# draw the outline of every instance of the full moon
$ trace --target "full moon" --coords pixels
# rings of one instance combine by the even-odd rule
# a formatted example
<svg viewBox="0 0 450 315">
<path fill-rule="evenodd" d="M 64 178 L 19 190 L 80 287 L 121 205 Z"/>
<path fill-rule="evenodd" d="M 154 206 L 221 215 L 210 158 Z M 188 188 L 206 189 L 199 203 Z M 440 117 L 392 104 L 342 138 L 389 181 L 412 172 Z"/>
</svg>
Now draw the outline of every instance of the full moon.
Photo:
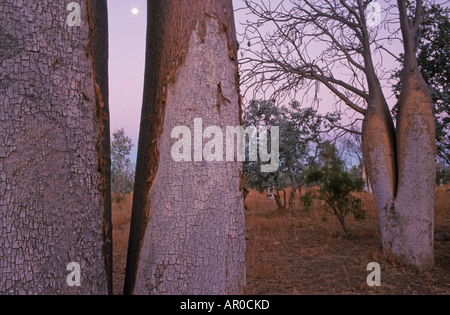
<svg viewBox="0 0 450 315">
<path fill-rule="evenodd" d="M 133 15 L 137 15 L 139 13 L 139 9 L 137 8 L 133 8 L 131 11 Z"/>
</svg>

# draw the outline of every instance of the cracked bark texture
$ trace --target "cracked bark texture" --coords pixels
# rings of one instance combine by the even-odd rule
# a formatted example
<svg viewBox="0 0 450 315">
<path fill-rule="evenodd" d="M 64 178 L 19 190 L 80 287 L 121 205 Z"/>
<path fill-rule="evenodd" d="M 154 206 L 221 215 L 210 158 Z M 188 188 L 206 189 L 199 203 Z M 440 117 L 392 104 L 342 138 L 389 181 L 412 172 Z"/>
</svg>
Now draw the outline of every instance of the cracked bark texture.
<svg viewBox="0 0 450 315">
<path fill-rule="evenodd" d="M 103 164 L 102 157 L 107 157 L 108 145 L 102 145 L 106 122 L 107 109 L 101 105 L 107 103 L 107 51 L 92 53 L 89 43 L 94 47 L 106 47 L 107 30 L 97 29 L 96 21 L 106 18 L 106 0 L 81 1 L 81 27 L 69 27 L 66 22 L 68 1 L 9 0 L 0 2 L 0 251 L 0 294 L 108 294 L 108 243 L 108 204 L 106 178 L 108 164 Z M 72 262 L 81 264 L 81 287 L 69 287 L 66 282 L 69 272 L 65 267 Z M 96 81 L 94 77 L 95 60 L 100 74 Z M 99 97 L 100 91 L 103 96 L 103 103 Z M 100 88 L 95 91 L 96 83 Z"/>
<path fill-rule="evenodd" d="M 225 149 L 223 162 L 175 162 L 171 156 L 171 147 L 178 139 L 171 139 L 171 131 L 178 126 L 186 126 L 194 133 L 194 118 L 203 118 L 203 127 L 218 126 L 225 132 L 225 126 L 240 126 L 241 116 L 236 56 L 237 46 L 235 35 L 232 2 L 228 0 L 178 1 L 149 1 L 149 21 L 146 81 L 139 153 L 137 172 L 136 188 L 144 192 L 144 197 L 135 196 L 132 218 L 125 290 L 125 294 L 240 294 L 245 284 L 245 229 L 243 193 L 240 189 L 242 162 L 225 162 Z"/>
</svg>

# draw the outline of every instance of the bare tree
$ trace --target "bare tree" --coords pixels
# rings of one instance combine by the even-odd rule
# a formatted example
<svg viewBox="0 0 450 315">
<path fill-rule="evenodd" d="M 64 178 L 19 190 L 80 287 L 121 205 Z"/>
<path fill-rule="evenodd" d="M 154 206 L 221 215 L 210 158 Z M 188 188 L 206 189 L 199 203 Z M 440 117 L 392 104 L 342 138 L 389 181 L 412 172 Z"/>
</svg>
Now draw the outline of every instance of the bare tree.
<svg viewBox="0 0 450 315">
<path fill-rule="evenodd" d="M 68 1 L 15 1 L 7 0 L 0 3 L 0 150 L 0 294 L 105 294 L 112 291 L 112 272 L 109 167 L 108 78 L 108 41 L 106 0 L 83 1 L 77 6 L 68 6 Z M 66 269 L 76 262 L 80 267 L 81 286 L 70 286 L 66 280 L 72 271 Z"/>
<path fill-rule="evenodd" d="M 246 0 L 247 8 L 257 20 L 247 22 L 245 39 L 250 47 L 244 47 L 242 53 L 243 83 L 250 89 L 272 93 L 275 97 L 301 91 L 306 95 L 313 94 L 313 99 L 317 101 L 319 87 L 324 86 L 352 113 L 353 122 L 362 119 L 362 144 L 365 163 L 380 213 L 382 241 L 385 252 L 407 263 L 421 266 L 434 264 L 433 243 L 434 221 L 435 155 L 435 131 L 431 97 L 417 65 L 416 52 L 420 37 L 422 0 L 417 0 L 414 7 L 405 0 L 397 0 L 397 6 L 391 5 L 381 10 L 381 20 L 379 25 L 370 21 L 369 9 L 376 3 L 371 0 L 315 0 L 271 2 Z M 381 66 L 386 58 L 400 59 L 390 44 L 400 40 L 404 43 L 405 68 L 398 120 L 395 128 L 381 82 L 391 75 Z"/>
<path fill-rule="evenodd" d="M 171 134 L 177 126 L 185 126 L 192 131 L 195 118 L 202 118 L 203 126 L 241 126 L 236 37 L 231 0 L 156 0 L 149 1 L 147 51 L 144 98 L 138 154 L 125 288 L 125 294 L 241 294 L 245 281 L 245 236 L 242 162 L 205 161 L 197 158 L 176 162 L 170 152 L 174 141 Z"/>
</svg>

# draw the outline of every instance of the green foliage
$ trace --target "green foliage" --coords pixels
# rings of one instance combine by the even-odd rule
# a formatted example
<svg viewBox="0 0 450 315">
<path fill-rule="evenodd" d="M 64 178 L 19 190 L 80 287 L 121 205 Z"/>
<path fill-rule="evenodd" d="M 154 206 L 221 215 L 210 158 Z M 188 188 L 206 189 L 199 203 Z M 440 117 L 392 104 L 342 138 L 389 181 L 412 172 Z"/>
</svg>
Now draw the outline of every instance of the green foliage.
<svg viewBox="0 0 450 315">
<path fill-rule="evenodd" d="M 364 186 L 364 181 L 360 178 L 354 176 L 350 173 L 345 171 L 343 162 L 337 156 L 335 147 L 330 144 L 326 144 L 321 151 L 321 167 L 316 165 L 309 170 L 306 179 L 307 184 L 314 184 L 319 186 L 318 192 L 311 191 L 302 198 L 304 206 L 308 208 L 312 205 L 312 199 L 317 199 L 324 202 L 325 206 L 325 211 L 337 217 L 343 229 L 344 233 L 348 234 L 348 230 L 345 224 L 345 217 L 351 213 L 356 220 L 365 220 L 367 212 L 363 209 L 361 199 L 354 196 L 353 192 L 361 192 Z"/>
<path fill-rule="evenodd" d="M 112 191 L 115 195 L 116 201 L 120 201 L 124 198 L 125 194 L 131 193 L 133 191 L 134 179 L 134 173 L 135 169 L 134 164 L 130 161 L 129 156 L 133 145 L 131 139 L 125 135 L 124 128 L 118 130 L 113 133 L 113 138 L 111 146 L 111 169 Z"/>
<path fill-rule="evenodd" d="M 363 168 L 361 164 L 357 165 L 359 166 L 353 166 L 348 172 L 351 177 L 356 180 L 357 179 L 359 179 L 363 181 L 362 176 Z"/>
<path fill-rule="evenodd" d="M 261 161 L 253 162 L 247 158 L 243 168 L 247 179 L 247 187 L 259 190 L 261 192 L 270 187 L 274 187 L 281 190 L 294 183 L 293 181 L 300 183 L 304 181 L 304 171 L 310 160 L 309 152 L 311 151 L 313 144 L 319 141 L 319 134 L 321 125 L 323 120 L 313 108 L 300 108 L 299 102 L 293 101 L 287 107 L 277 107 L 273 101 L 257 100 L 252 100 L 248 106 L 244 109 L 243 117 L 244 127 L 253 126 L 278 126 L 280 129 L 280 139 L 279 143 L 280 157 L 280 165 L 277 171 L 272 173 L 262 173 L 260 170 Z"/>
<path fill-rule="evenodd" d="M 436 184 L 440 185 L 441 183 L 445 185 L 450 183 L 450 166 L 445 164 L 445 163 L 440 162 L 442 163 L 438 163 L 437 168 Z"/>
</svg>

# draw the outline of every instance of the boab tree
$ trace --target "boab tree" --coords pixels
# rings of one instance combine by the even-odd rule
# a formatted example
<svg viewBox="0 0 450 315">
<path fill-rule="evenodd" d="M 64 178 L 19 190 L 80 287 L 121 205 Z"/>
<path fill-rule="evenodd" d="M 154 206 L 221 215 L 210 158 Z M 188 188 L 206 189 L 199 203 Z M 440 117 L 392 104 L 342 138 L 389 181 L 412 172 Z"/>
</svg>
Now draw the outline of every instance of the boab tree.
<svg viewBox="0 0 450 315">
<path fill-rule="evenodd" d="M 436 136 L 437 154 L 440 159 L 447 164 L 450 164 L 450 139 L 448 135 L 450 132 L 450 7 L 437 4 L 433 4 L 425 3 L 423 11 L 423 20 L 421 32 L 422 39 L 419 45 L 417 57 L 420 70 L 431 91 L 435 111 L 436 129 Z M 394 87 L 396 97 L 400 98 L 401 83 L 400 79 Z M 395 78 L 401 78 L 403 71 L 403 67 L 394 74 Z M 394 107 L 393 111 L 395 116 L 396 107 Z"/>
<path fill-rule="evenodd" d="M 109 185 L 109 148 L 107 64 L 108 54 L 106 0 L 82 1 L 77 6 L 62 0 L 46 2 L 36 0 L 20 1 L 7 0 L 0 3 L 0 113 L 0 294 L 106 294 L 111 291 L 111 237 Z M 72 269 L 67 270 L 68 266 L 79 272 L 81 283 L 77 283 L 77 275 L 71 278 Z M 79 269 L 70 263 L 78 263 Z"/>
<path fill-rule="evenodd" d="M 241 126 L 236 39 L 232 4 L 232 0 L 155 0 L 148 3 L 148 23 L 145 86 L 137 164 L 125 287 L 125 294 L 236 294 L 242 291 L 245 281 L 245 239 L 242 162 L 224 162 L 219 146 L 210 144 L 220 142 L 219 130 L 227 126 Z M 193 136 L 195 153 L 183 151 L 184 160 L 176 162 L 171 153 L 177 140 L 183 139 L 190 143 Z M 205 133 L 194 126 L 194 119 L 202 118 Z M 202 139 L 213 138 L 203 149 Z M 183 135 L 179 134 L 174 130 L 184 130 Z"/>
<path fill-rule="evenodd" d="M 422 0 L 417 0 L 414 6 L 406 0 L 398 0 L 396 5 L 381 9 L 374 0 L 323 0 L 281 1 L 274 4 L 267 1 L 256 1 L 246 0 L 247 8 L 256 16 L 256 20 L 246 23 L 246 33 L 249 47 L 243 51 L 244 83 L 251 88 L 266 90 L 273 88 L 275 94 L 302 90 L 323 85 L 330 91 L 348 108 L 362 116 L 363 155 L 380 214 L 381 235 L 385 252 L 407 263 L 419 266 L 433 265 L 434 201 L 436 151 L 435 144 L 435 126 L 431 96 L 419 70 L 416 57 L 416 52 L 420 38 Z M 395 128 L 380 80 L 387 74 L 381 71 L 383 58 L 393 57 L 399 59 L 396 53 L 388 43 L 397 39 L 402 40 L 404 49 L 404 70 L 397 124 Z M 264 26 L 271 24 L 272 30 L 264 33 Z M 396 27 L 396 32 L 387 32 Z"/>
</svg>

